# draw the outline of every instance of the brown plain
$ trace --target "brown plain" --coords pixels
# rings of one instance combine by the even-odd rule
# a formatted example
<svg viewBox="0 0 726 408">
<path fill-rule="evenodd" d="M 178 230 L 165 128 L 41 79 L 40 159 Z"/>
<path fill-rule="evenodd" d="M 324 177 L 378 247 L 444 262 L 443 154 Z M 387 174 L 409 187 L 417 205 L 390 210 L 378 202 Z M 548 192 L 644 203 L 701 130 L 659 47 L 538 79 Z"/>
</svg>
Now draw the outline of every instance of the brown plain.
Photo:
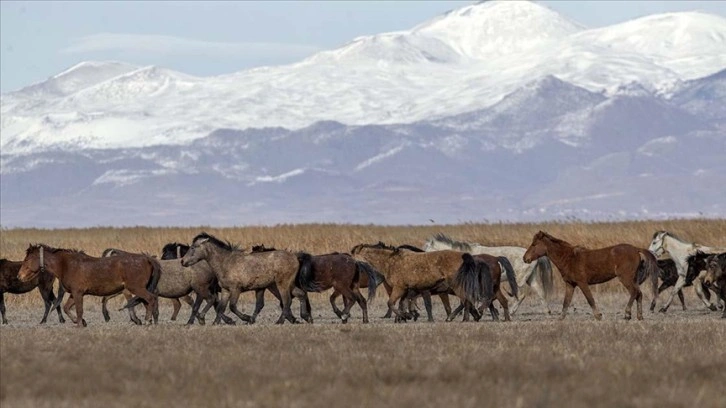
<svg viewBox="0 0 726 408">
<path fill-rule="evenodd" d="M 137 328 L 118 311 L 109 324 L 100 319 L 100 300 L 87 302 L 89 328 L 79 331 L 51 320 L 43 327 L 37 324 L 44 305 L 37 292 L 7 297 L 9 325 L 0 328 L 0 403 L 1 407 L 231 406 L 324 406 L 329 405 L 419 407 L 457 406 L 550 407 L 572 406 L 665 407 L 723 407 L 726 325 L 718 312 L 706 311 L 689 288 L 685 292 L 689 310 L 646 314 L 644 321 L 623 321 L 622 307 L 625 290 L 617 281 L 592 287 L 605 320 L 595 322 L 583 295 L 575 295 L 572 311 L 565 322 L 541 312 L 538 303 L 526 300 L 511 322 L 445 323 L 440 302 L 434 302 L 435 323 L 409 323 L 396 325 L 380 318 L 387 310 L 380 296 L 369 309 L 372 324 L 362 325 L 355 319 L 343 326 L 329 308 L 328 293 L 310 295 L 316 315 L 315 325 L 273 326 L 280 308 L 266 307 L 255 326 L 185 326 L 168 320 L 171 309 L 163 300 L 160 325 Z M 108 246 L 156 254 L 166 242 L 188 241 L 202 230 L 247 247 L 258 243 L 319 254 L 347 250 L 362 242 L 421 245 L 424 239 L 439 231 L 458 239 L 489 244 L 528 246 L 537 231 L 544 230 L 571 243 L 594 248 L 624 243 L 646 248 L 654 230 L 668 230 L 685 239 L 712 246 L 726 246 L 726 219 L 619 223 L 475 224 L 417 227 L 312 225 L 236 228 L 148 228 L 64 230 L 1 230 L 0 257 L 21 260 L 29 243 L 41 242 L 58 247 L 82 249 L 97 256 Z M 557 293 L 550 300 L 553 306 L 562 302 L 563 284 L 556 276 Z M 252 308 L 254 295 L 243 295 L 244 308 Z"/>
</svg>

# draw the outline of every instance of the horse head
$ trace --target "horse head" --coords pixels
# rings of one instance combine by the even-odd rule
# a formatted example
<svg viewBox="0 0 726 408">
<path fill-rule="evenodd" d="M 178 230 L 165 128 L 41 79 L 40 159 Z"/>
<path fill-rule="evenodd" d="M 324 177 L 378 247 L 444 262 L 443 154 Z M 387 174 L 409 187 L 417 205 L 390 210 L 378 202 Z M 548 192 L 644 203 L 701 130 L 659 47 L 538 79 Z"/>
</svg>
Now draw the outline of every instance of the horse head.
<svg viewBox="0 0 726 408">
<path fill-rule="evenodd" d="M 666 250 L 665 245 L 665 237 L 670 235 L 669 233 L 661 230 L 654 233 L 653 237 L 648 249 L 658 258 L 662 257 Z"/>
<path fill-rule="evenodd" d="M 26 251 L 26 255 L 18 273 L 18 279 L 22 282 L 28 282 L 36 278 L 45 268 L 45 261 L 46 249 L 50 249 L 40 244 L 33 245 L 31 244 Z"/>
<path fill-rule="evenodd" d="M 523 261 L 528 264 L 543 256 L 547 255 L 547 246 L 544 240 L 548 239 L 549 235 L 542 231 L 540 231 L 534 235 L 534 236 L 531 244 L 523 256 Z"/>
</svg>

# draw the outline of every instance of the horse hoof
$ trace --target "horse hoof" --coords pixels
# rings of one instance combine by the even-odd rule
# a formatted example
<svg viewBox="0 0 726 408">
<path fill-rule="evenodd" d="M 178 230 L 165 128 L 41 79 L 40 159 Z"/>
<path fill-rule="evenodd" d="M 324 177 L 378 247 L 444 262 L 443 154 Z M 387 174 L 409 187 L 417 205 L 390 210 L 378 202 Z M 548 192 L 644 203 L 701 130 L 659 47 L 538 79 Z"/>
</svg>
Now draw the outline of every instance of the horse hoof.
<svg viewBox="0 0 726 408">
<path fill-rule="evenodd" d="M 597 314 L 596 316 L 595 314 L 595 319 L 598 320 L 602 320 L 602 314 Z"/>
<path fill-rule="evenodd" d="M 82 325 L 83 327 L 87 327 L 87 323 L 84 318 L 83 320 L 82 318 Z"/>
<path fill-rule="evenodd" d="M 709 305 L 709 309 L 712 311 L 717 311 L 718 309 L 715 305 L 711 304 L 713 305 Z"/>
<path fill-rule="evenodd" d="M 8 325 L 8 321 L 4 319 L 2 320 L 2 324 L 6 325 L 7 323 Z"/>
<path fill-rule="evenodd" d="M 637 318 L 637 320 L 643 320 L 643 316 L 642 315 L 638 315 Z"/>
<path fill-rule="evenodd" d="M 667 309 L 664 307 L 660 309 L 659 312 L 662 313 L 666 313 Z"/>
<path fill-rule="evenodd" d="M 631 320 L 631 315 L 627 315 L 627 313 L 624 318 L 624 320 Z"/>
<path fill-rule="evenodd" d="M 171 317 L 170 320 L 172 321 L 176 321 L 176 317 Z"/>
</svg>

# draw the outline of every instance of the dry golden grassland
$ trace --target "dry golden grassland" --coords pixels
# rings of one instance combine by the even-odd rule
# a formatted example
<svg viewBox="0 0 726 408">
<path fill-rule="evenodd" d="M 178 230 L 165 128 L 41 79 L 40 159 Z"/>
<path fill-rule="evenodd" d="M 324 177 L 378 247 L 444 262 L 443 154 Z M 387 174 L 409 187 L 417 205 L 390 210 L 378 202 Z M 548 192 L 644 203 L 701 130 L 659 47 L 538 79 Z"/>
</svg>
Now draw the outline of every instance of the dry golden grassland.
<svg viewBox="0 0 726 408">
<path fill-rule="evenodd" d="M 536 300 L 528 298 L 511 322 L 445 323 L 440 301 L 434 300 L 436 323 L 393 324 L 383 319 L 385 292 L 381 291 L 371 308 L 371 325 L 360 324 L 360 310 L 355 306 L 350 324 L 340 325 L 330 310 L 326 293 L 312 296 L 315 324 L 274 326 L 280 310 L 270 296 L 257 324 L 249 326 L 183 326 L 190 309 L 184 304 L 178 322 L 169 322 L 169 303 L 163 300 L 159 326 L 132 326 L 125 314 L 116 310 L 123 304 L 119 298 L 111 301 L 112 321 L 106 324 L 101 317 L 99 299 L 86 299 L 86 330 L 58 324 L 54 313 L 45 327 L 37 326 L 42 313 L 39 294 L 5 295 L 10 323 L 0 328 L 0 407 L 231 406 L 296 407 L 342 405 L 374 407 L 576 406 L 657 407 L 724 407 L 726 376 L 726 322 L 700 304 L 690 288 L 686 289 L 687 312 L 676 303 L 667 314 L 645 312 L 645 321 L 622 321 L 627 296 L 617 283 L 609 283 L 594 292 L 605 320 L 595 321 L 581 293 L 576 293 L 570 315 L 562 322 L 546 314 Z M 28 243 L 42 242 L 53 246 L 79 248 L 95 256 L 108 246 L 158 254 L 162 245 L 171 241 L 188 242 L 201 229 L 246 247 L 259 243 L 315 253 L 349 250 L 355 243 L 385 241 L 392 244 L 421 245 L 432 233 L 443 232 L 459 239 L 495 245 L 510 244 L 526 246 L 540 228 L 573 243 L 594 247 L 624 242 L 646 247 L 655 229 L 667 229 L 685 239 L 716 246 L 726 246 L 726 220 L 685 220 L 660 222 L 466 225 L 411 227 L 312 225 L 230 228 L 104 228 L 77 230 L 1 230 L 0 256 L 21 260 Z M 563 299 L 560 288 L 549 303 L 557 312 Z M 241 309 L 250 312 L 253 295 L 244 295 Z"/>
</svg>

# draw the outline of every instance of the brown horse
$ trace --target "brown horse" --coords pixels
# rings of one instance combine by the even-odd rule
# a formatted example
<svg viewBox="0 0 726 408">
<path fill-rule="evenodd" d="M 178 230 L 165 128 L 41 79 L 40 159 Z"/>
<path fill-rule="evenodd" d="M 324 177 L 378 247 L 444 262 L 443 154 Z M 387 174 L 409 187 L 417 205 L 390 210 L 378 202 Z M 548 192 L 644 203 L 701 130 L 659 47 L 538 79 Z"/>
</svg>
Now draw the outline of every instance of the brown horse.
<svg viewBox="0 0 726 408">
<path fill-rule="evenodd" d="M 0 259 L 0 311 L 2 318 L 2 324 L 8 324 L 6 317 L 6 309 L 4 299 L 4 293 L 21 294 L 29 292 L 37 287 L 44 302 L 45 310 L 40 324 L 46 323 L 49 312 L 55 301 L 55 296 L 53 292 L 53 285 L 56 278 L 49 273 L 41 273 L 34 279 L 27 282 L 23 282 L 18 279 L 18 275 L 22 262 L 10 261 L 6 259 Z M 55 305 L 60 323 L 65 322 L 59 305 Z"/>
<path fill-rule="evenodd" d="M 495 299 L 501 304 L 504 312 L 504 321 L 510 321 L 511 320 L 507 298 L 501 288 L 502 276 L 502 270 L 506 276 L 509 286 L 513 292 L 511 296 L 518 297 L 518 285 L 516 279 L 516 274 L 512 265 L 506 257 L 502 256 L 494 256 L 486 254 L 480 254 L 467 257 L 464 257 L 464 262 L 471 262 L 475 263 L 481 276 L 480 277 L 481 282 L 480 289 L 483 293 L 482 298 L 484 300 L 479 310 L 479 317 L 483 314 L 484 309 L 488 308 L 494 320 L 499 320 L 498 312 L 491 302 Z M 451 322 L 464 308 L 463 304 L 453 311 L 447 320 Z M 491 296 L 487 295 L 489 290 L 488 285 L 491 285 Z M 466 313 L 463 319 L 467 320 Z"/>
<path fill-rule="evenodd" d="M 286 320 L 295 324 L 296 320 L 290 310 L 292 298 L 292 292 L 295 287 L 295 280 L 299 267 L 299 262 L 295 254 L 287 251 L 275 251 L 252 253 L 248 254 L 236 249 L 229 244 L 221 241 L 212 235 L 201 233 L 195 237 L 189 250 L 181 262 L 183 266 L 187 267 L 203 260 L 207 261 L 211 267 L 223 292 L 223 298 L 217 309 L 218 316 L 214 323 L 219 323 L 221 313 L 229 303 L 230 310 L 243 320 L 252 323 L 251 316 L 243 314 L 237 309 L 237 303 L 240 293 L 251 290 L 260 291 L 273 287 L 279 291 L 282 302 L 282 312 L 276 324 L 282 324 Z"/>
<path fill-rule="evenodd" d="M 706 274 L 704 278 L 704 284 L 708 287 L 716 291 L 721 299 L 726 303 L 726 253 L 721 253 L 721 254 L 709 256 L 706 261 Z M 726 318 L 726 304 L 725 306 L 721 318 Z"/>
<path fill-rule="evenodd" d="M 421 292 L 441 291 L 451 289 L 464 302 L 469 301 L 479 295 L 468 290 L 472 285 L 461 284 L 471 279 L 479 279 L 476 271 L 467 269 L 459 270 L 462 263 L 462 253 L 455 251 L 441 251 L 420 253 L 403 250 L 380 243 L 374 245 L 362 244 L 358 245 L 350 251 L 353 256 L 364 260 L 372 265 L 384 276 L 386 281 L 393 288 L 388 301 L 388 306 L 396 315 L 396 322 L 401 322 L 402 314 L 393 306 L 410 290 Z"/>
<path fill-rule="evenodd" d="M 181 308 L 180 298 L 182 300 L 190 306 L 193 306 L 194 301 L 188 294 L 179 298 L 167 298 L 172 302 L 173 311 L 170 320 L 175 321 Z M 107 302 L 111 299 L 119 295 L 119 294 L 103 297 L 102 302 L 102 313 L 106 322 L 108 322 L 110 318 L 107 307 Z M 101 257 L 113 256 L 127 251 L 114 248 L 108 248 L 103 251 Z M 131 300 L 132 296 L 128 291 L 123 291 L 122 293 L 127 302 Z M 130 315 L 133 309 L 129 309 Z M 167 259 L 162 256 L 161 260 Z M 177 249 L 181 252 L 181 248 Z"/>
<path fill-rule="evenodd" d="M 321 292 L 332 288 L 343 296 L 345 305 L 344 309 L 339 316 L 343 323 L 347 322 L 352 305 L 357 302 L 363 313 L 363 323 L 368 323 L 367 303 L 375 297 L 376 285 L 372 284 L 368 285 L 368 302 L 361 294 L 359 288 L 360 277 L 365 274 L 368 282 L 376 282 L 375 270 L 364 266 L 348 254 L 335 253 L 315 256 L 302 252 L 298 256 L 300 267 L 296 280 L 296 287 L 306 292 Z M 307 309 L 306 314 L 311 316 L 311 311 Z"/>
<path fill-rule="evenodd" d="M 160 260 L 161 274 L 157 287 L 157 296 L 172 299 L 178 299 L 193 292 L 197 295 L 196 299 L 193 303 L 191 314 L 186 325 L 192 325 L 196 316 L 200 324 L 204 324 L 204 317 L 198 313 L 202 300 L 206 300 L 208 305 L 216 305 L 218 301 L 217 293 L 214 289 L 216 278 L 209 265 L 205 262 L 200 262 L 190 267 L 182 267 L 180 260 Z M 116 249 L 112 249 L 106 256 L 146 256 L 141 254 L 132 253 Z M 132 309 L 141 302 L 140 298 L 133 298 L 124 308 Z M 229 317 L 223 316 L 224 321 L 231 321 Z"/>
<path fill-rule="evenodd" d="M 631 319 L 631 314 L 633 301 L 637 299 L 637 318 L 642 321 L 642 293 L 639 286 L 647 277 L 651 278 L 653 297 L 657 296 L 658 267 L 655 257 L 649 250 L 632 246 L 628 244 L 621 244 L 604 248 L 591 250 L 570 244 L 541 231 L 533 236 L 532 243 L 522 258 L 526 263 L 530 263 L 543 256 L 547 256 L 558 268 L 566 285 L 566 290 L 562 313 L 559 319 L 564 319 L 573 296 L 575 287 L 579 287 L 585 296 L 597 321 L 603 318 L 595 303 L 589 285 L 603 283 L 617 277 L 629 292 L 630 296 L 625 312 L 625 319 Z"/>
<path fill-rule="evenodd" d="M 153 316 L 155 322 L 159 319 L 156 310 L 157 297 L 154 293 L 161 273 L 159 263 L 151 257 L 120 257 L 96 258 L 79 251 L 54 248 L 42 245 L 32 245 L 27 249 L 25 258 L 19 272 L 18 278 L 24 282 L 30 281 L 46 271 L 57 277 L 64 288 L 70 293 L 70 297 L 63 309 L 79 327 L 85 327 L 86 323 L 83 317 L 83 295 L 106 296 L 120 292 L 125 289 L 144 300 L 147 310 L 147 321 Z M 69 314 L 70 308 L 75 303 L 76 318 Z"/>
</svg>

